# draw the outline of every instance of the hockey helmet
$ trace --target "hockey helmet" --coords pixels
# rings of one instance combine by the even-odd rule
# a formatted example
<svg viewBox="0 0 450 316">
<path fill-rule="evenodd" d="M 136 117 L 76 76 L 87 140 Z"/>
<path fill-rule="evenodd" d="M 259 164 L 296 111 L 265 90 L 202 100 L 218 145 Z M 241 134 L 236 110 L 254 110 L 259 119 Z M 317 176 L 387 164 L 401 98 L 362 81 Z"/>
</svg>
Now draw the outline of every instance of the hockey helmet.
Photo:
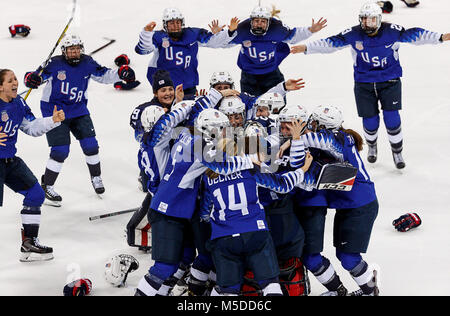
<svg viewBox="0 0 450 316">
<path fill-rule="evenodd" d="M 375 2 L 366 2 L 361 8 L 359 14 L 359 20 L 361 28 L 363 29 L 365 33 L 370 34 L 377 32 L 381 25 L 382 17 L 382 10 L 379 5 Z M 373 17 L 375 19 L 373 23 L 372 21 Z"/>
<path fill-rule="evenodd" d="M 165 32 L 169 34 L 169 36 L 176 38 L 181 38 L 181 37 L 183 33 L 183 29 L 185 25 L 185 19 L 183 15 L 179 9 L 177 8 L 172 7 L 164 9 L 163 14 L 162 20 L 163 22 L 163 28 Z M 169 32 L 167 25 L 168 22 L 175 20 L 181 20 L 181 30 L 177 32 Z"/>
<path fill-rule="evenodd" d="M 338 130 L 342 125 L 343 121 L 343 115 L 341 110 L 337 106 L 331 105 L 320 105 L 314 109 L 311 114 L 308 120 L 308 129 L 315 130 L 312 125 L 313 122 L 316 122 L 316 127 L 323 127 L 327 129 L 334 130 Z"/>
<path fill-rule="evenodd" d="M 113 286 L 118 287 L 125 285 L 128 274 L 138 269 L 139 267 L 139 263 L 133 256 L 125 254 L 119 254 L 121 255 L 116 255 L 111 258 L 106 262 L 105 267 L 105 275 L 106 281 L 112 284 Z"/>
<path fill-rule="evenodd" d="M 210 80 L 210 87 L 213 88 L 214 88 L 215 85 L 220 84 L 229 84 L 231 89 L 234 89 L 234 81 L 232 77 L 229 72 L 223 71 L 219 72 L 214 72 Z"/>
<path fill-rule="evenodd" d="M 271 11 L 268 7 L 258 6 L 251 11 L 250 17 L 251 21 L 250 30 L 253 35 L 265 35 L 267 32 L 269 28 L 270 23 L 272 16 Z M 254 19 L 257 18 L 266 19 L 267 21 L 265 28 L 259 27 L 254 27 L 253 24 L 253 19 Z"/>
<path fill-rule="evenodd" d="M 152 105 L 147 107 L 142 111 L 141 116 L 141 124 L 144 129 L 145 132 L 149 132 L 160 118 L 161 116 L 165 114 L 165 112 L 163 108 L 159 106 L 155 105 Z"/>
<path fill-rule="evenodd" d="M 195 125 L 196 129 L 203 133 L 208 137 L 215 138 L 222 134 L 223 129 L 230 126 L 230 122 L 228 118 L 225 114 L 218 110 L 209 108 L 202 111 L 198 116 L 195 121 Z"/>
<path fill-rule="evenodd" d="M 72 65 L 76 65 L 81 61 L 81 57 L 84 52 L 84 44 L 80 37 L 79 36 L 74 34 L 70 35 L 66 34 L 63 39 L 61 43 L 61 50 L 63 55 L 66 59 L 68 63 Z M 72 57 L 70 59 L 67 55 L 67 48 L 72 47 L 74 46 L 79 46 L 81 51 L 80 56 L 80 57 L 76 58 Z"/>
</svg>

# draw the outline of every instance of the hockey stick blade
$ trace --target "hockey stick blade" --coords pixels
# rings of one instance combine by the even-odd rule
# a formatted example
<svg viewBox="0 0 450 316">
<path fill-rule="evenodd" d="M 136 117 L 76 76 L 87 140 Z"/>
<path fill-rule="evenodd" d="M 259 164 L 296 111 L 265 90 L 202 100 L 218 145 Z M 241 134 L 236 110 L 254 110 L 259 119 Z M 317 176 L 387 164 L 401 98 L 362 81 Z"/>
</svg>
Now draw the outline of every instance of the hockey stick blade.
<svg viewBox="0 0 450 316">
<path fill-rule="evenodd" d="M 137 208 L 129 209 L 115 212 L 103 214 L 101 215 L 93 216 L 89 217 L 90 222 L 91 221 L 104 218 L 110 217 L 123 214 L 134 212 L 140 209 L 139 208 L 138 206 Z"/>
</svg>

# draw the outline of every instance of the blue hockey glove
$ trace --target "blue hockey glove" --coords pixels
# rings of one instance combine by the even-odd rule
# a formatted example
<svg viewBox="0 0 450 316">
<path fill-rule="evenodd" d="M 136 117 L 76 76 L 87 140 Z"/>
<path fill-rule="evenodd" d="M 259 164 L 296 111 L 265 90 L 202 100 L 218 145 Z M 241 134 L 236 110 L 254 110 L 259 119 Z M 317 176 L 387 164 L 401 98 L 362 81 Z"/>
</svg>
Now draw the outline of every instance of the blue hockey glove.
<svg viewBox="0 0 450 316">
<path fill-rule="evenodd" d="M 122 65 L 119 69 L 118 74 L 119 74 L 119 78 L 127 82 L 127 83 L 135 81 L 135 73 L 133 69 L 126 65 Z"/>
<path fill-rule="evenodd" d="M 43 80 L 41 76 L 36 72 L 27 72 L 25 75 L 24 82 L 26 87 L 34 89 L 36 89 L 41 85 Z"/>
</svg>

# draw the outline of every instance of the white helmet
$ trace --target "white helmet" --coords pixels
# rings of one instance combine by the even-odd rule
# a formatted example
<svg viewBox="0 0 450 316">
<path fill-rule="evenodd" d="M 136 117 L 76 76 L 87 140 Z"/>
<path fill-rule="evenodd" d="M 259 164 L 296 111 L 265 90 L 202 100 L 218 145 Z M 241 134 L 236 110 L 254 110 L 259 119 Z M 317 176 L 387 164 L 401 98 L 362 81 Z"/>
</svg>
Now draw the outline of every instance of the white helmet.
<svg viewBox="0 0 450 316">
<path fill-rule="evenodd" d="M 121 255 L 116 255 L 111 258 L 106 262 L 105 267 L 105 276 L 106 280 L 114 286 L 119 287 L 125 285 L 126 280 L 129 273 L 134 271 L 139 268 L 139 263 L 133 256 L 125 254 L 119 254 Z"/>
<path fill-rule="evenodd" d="M 80 46 L 81 52 L 81 54 L 84 54 L 84 44 L 80 37 L 79 36 L 74 34 L 70 35 L 66 34 L 63 39 L 61 43 L 61 49 L 62 53 L 70 65 L 75 65 L 79 63 L 81 59 L 81 55 L 80 54 L 80 58 L 68 58 L 66 52 L 68 47 L 76 46 Z"/>
<path fill-rule="evenodd" d="M 177 8 L 172 7 L 164 9 L 163 14 L 162 20 L 163 22 L 163 28 L 165 32 L 169 33 L 167 27 L 167 22 L 174 20 L 181 20 L 182 22 L 182 28 L 184 28 L 185 24 L 185 20 L 183 15 L 179 9 Z"/>
<path fill-rule="evenodd" d="M 260 123 L 256 121 L 248 121 L 244 127 L 244 136 L 252 137 L 256 136 L 257 137 L 267 138 L 268 134 L 265 127 Z"/>
<path fill-rule="evenodd" d="M 155 105 L 152 105 L 147 107 L 142 111 L 141 116 L 141 124 L 144 129 L 145 132 L 149 132 L 160 118 L 161 116 L 165 114 L 165 112 L 163 108 L 159 106 Z"/>
<path fill-rule="evenodd" d="M 245 119 L 245 105 L 239 97 L 235 96 L 230 96 L 222 99 L 221 101 L 218 109 L 222 112 L 227 115 L 236 114 L 242 114 Z"/>
<path fill-rule="evenodd" d="M 318 126 L 323 126 L 327 129 L 335 130 L 339 129 L 342 125 L 343 121 L 343 116 L 342 112 L 338 107 L 331 105 L 320 105 L 315 108 L 312 112 L 308 121 L 310 126 L 312 121 L 316 121 Z"/>
<path fill-rule="evenodd" d="M 231 89 L 234 89 L 234 81 L 232 77 L 228 72 L 224 71 L 222 72 L 214 72 L 210 80 L 210 86 L 212 89 L 215 85 L 220 84 L 229 84 L 231 87 Z"/>
<path fill-rule="evenodd" d="M 379 5 L 375 2 L 367 2 L 361 7 L 359 15 L 359 19 L 361 28 L 368 34 L 374 33 L 375 32 L 379 29 L 381 25 L 382 15 L 382 10 Z M 376 19 L 376 25 L 377 26 L 368 28 L 363 25 L 362 19 L 369 17 L 375 17 Z"/>
<path fill-rule="evenodd" d="M 281 123 L 282 122 L 291 123 L 293 119 L 294 120 L 300 120 L 304 122 L 308 121 L 308 116 L 306 110 L 302 106 L 298 105 L 292 106 L 293 105 L 289 106 L 288 106 L 281 110 L 278 117 L 278 121 Z"/>
<path fill-rule="evenodd" d="M 250 15 L 250 19 L 258 18 L 267 19 L 267 25 L 265 29 L 255 28 L 254 29 L 251 24 L 250 29 L 250 30 L 253 35 L 265 35 L 268 30 L 272 16 L 271 10 L 267 7 L 260 6 L 256 6 L 252 11 Z"/>
<path fill-rule="evenodd" d="M 268 107 L 270 113 L 271 113 L 274 108 L 276 112 L 277 111 L 281 109 L 281 108 L 285 106 L 284 98 L 278 93 L 266 93 L 259 97 L 255 103 L 256 107 Z"/>
<path fill-rule="evenodd" d="M 196 119 L 194 124 L 197 129 L 208 137 L 212 137 L 214 133 L 214 129 L 216 133 L 221 133 L 223 129 L 230 126 L 230 123 L 228 118 L 225 114 L 215 109 L 209 108 L 202 111 Z"/>
</svg>

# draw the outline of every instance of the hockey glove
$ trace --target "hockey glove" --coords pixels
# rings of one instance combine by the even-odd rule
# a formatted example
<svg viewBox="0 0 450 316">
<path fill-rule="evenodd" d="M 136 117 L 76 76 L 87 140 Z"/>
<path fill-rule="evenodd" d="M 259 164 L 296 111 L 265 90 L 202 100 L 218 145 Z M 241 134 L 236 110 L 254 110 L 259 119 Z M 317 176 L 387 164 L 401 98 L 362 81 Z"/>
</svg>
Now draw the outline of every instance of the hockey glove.
<svg viewBox="0 0 450 316">
<path fill-rule="evenodd" d="M 114 61 L 117 66 L 120 67 L 124 65 L 128 65 L 130 64 L 130 60 L 128 56 L 126 54 L 122 54 L 117 57 L 116 57 Z"/>
<path fill-rule="evenodd" d="M 11 35 L 11 37 L 15 37 L 15 35 L 21 35 L 19 36 L 25 37 L 29 35 L 31 28 L 28 26 L 21 24 L 16 24 L 18 25 L 13 25 L 9 26 L 9 31 Z"/>
<path fill-rule="evenodd" d="M 92 282 L 88 279 L 79 279 L 70 283 L 65 286 L 63 292 L 64 296 L 85 296 L 89 294 L 91 292 L 92 288 Z"/>
<path fill-rule="evenodd" d="M 393 10 L 393 4 L 389 1 L 378 1 L 377 3 L 381 8 L 383 13 L 391 13 Z"/>
<path fill-rule="evenodd" d="M 34 89 L 36 89 L 41 85 L 43 80 L 41 76 L 38 73 L 34 72 L 27 72 L 25 75 L 24 82 L 26 87 Z"/>
<path fill-rule="evenodd" d="M 127 82 L 127 83 L 135 81 L 135 73 L 133 69 L 126 65 L 124 65 L 120 67 L 118 72 L 119 76 L 119 78 Z"/>
<path fill-rule="evenodd" d="M 406 214 L 401 216 L 393 221 L 393 225 L 397 230 L 401 232 L 405 232 L 413 228 L 420 226 L 422 221 L 421 220 L 417 213 L 408 213 Z"/>
<path fill-rule="evenodd" d="M 139 85 L 140 83 L 140 81 L 136 80 L 135 81 L 129 82 L 123 82 L 121 81 L 114 83 L 114 88 L 117 90 L 129 90 L 133 89 Z"/>
</svg>

